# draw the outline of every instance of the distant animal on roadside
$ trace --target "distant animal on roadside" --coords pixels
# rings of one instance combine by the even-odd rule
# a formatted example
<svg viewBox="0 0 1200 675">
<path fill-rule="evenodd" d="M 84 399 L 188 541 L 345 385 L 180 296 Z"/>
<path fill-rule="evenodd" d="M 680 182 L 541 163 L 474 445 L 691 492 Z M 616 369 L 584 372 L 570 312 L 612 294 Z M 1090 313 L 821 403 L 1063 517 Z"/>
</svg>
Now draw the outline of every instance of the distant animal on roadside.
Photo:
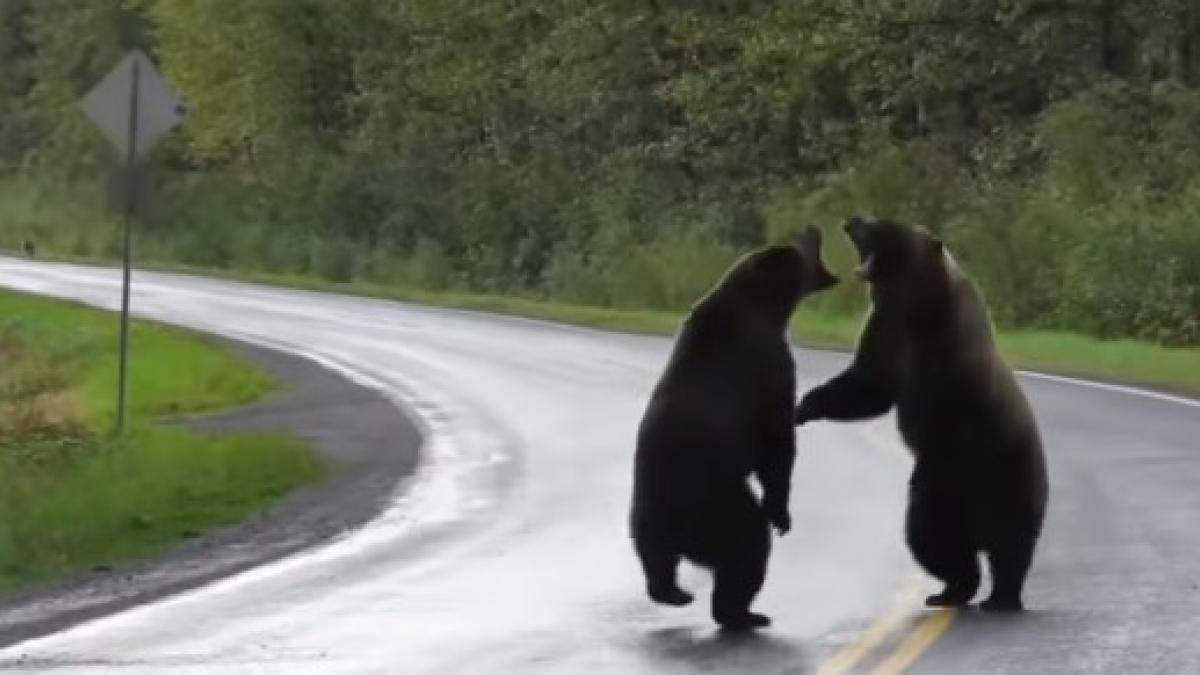
<svg viewBox="0 0 1200 675">
<path fill-rule="evenodd" d="M 1024 583 L 1043 524 L 1049 493 L 1044 453 L 1034 415 L 1013 373 L 996 351 L 989 316 L 980 294 L 943 248 L 942 242 L 927 233 L 892 221 L 851 218 L 843 228 L 862 259 L 858 274 L 869 283 L 872 305 L 852 362 L 844 372 L 806 394 L 796 410 L 796 424 L 825 419 L 844 421 L 877 417 L 896 407 L 900 434 L 914 456 L 905 529 L 907 543 L 919 565 L 946 584 L 943 591 L 926 599 L 929 606 L 959 606 L 972 601 L 980 583 L 979 553 L 987 554 L 993 578 L 992 594 L 981 606 L 988 610 L 1021 610 Z"/>
<path fill-rule="evenodd" d="M 769 625 L 769 618 L 749 610 L 764 581 L 770 549 L 770 526 L 783 535 L 791 526 L 788 504 L 795 453 L 793 415 L 795 400 L 794 364 L 785 334 L 789 320 L 801 299 L 838 282 L 820 260 L 820 231 L 810 227 L 794 245 L 767 246 L 741 257 L 694 307 L 680 329 L 669 362 L 652 395 L 638 430 L 630 531 L 644 571 L 649 598 L 659 603 L 678 606 L 692 602 L 692 595 L 677 586 L 676 569 L 682 558 L 712 570 L 715 578 L 711 609 L 714 620 L 726 629 L 745 629 Z M 762 487 L 761 504 L 747 482 L 753 473 Z"/>
<path fill-rule="evenodd" d="M 26 239 L 22 241 L 22 249 L 27 256 L 32 258 L 36 256 L 36 247 L 34 243 L 31 239 Z"/>
</svg>

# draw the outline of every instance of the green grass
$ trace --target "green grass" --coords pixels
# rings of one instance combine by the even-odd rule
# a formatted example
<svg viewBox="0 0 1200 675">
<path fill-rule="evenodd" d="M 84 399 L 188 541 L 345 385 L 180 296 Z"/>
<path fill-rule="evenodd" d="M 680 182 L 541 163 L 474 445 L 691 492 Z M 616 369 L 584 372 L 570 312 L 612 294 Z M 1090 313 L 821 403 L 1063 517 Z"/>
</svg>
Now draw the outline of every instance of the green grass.
<svg viewBox="0 0 1200 675">
<path fill-rule="evenodd" d="M 129 376 L 130 412 L 131 417 L 199 411 L 231 406 L 252 400 L 274 389 L 274 383 L 266 372 L 256 368 L 249 368 L 225 349 L 199 336 L 153 323 L 132 321 L 129 340 L 136 352 L 131 360 Z M 88 418 L 99 432 L 110 424 L 115 413 L 118 320 L 115 314 L 87 308 L 79 305 L 0 291 L 0 323 L 42 354 L 65 360 L 71 367 L 76 384 L 88 406 Z"/>
<path fill-rule="evenodd" d="M 0 290 L 0 596 L 23 585 L 154 552 L 213 526 L 233 522 L 319 474 L 321 466 L 304 443 L 278 434 L 248 433 L 209 434 L 193 432 L 159 421 L 160 416 L 205 411 L 250 401 L 272 390 L 274 383 L 264 371 L 248 366 L 223 347 L 200 336 L 145 322 L 132 323 L 133 360 L 130 375 L 130 426 L 120 439 L 111 434 L 114 408 L 117 322 L 113 314 L 65 303 Z"/>
<path fill-rule="evenodd" d="M 999 338 L 1001 349 L 1012 362 L 1025 369 L 1149 387 L 1200 398 L 1200 348 L 1172 349 L 1130 340 L 1103 340 L 1067 332 L 1039 331 L 1003 331 Z"/>
</svg>

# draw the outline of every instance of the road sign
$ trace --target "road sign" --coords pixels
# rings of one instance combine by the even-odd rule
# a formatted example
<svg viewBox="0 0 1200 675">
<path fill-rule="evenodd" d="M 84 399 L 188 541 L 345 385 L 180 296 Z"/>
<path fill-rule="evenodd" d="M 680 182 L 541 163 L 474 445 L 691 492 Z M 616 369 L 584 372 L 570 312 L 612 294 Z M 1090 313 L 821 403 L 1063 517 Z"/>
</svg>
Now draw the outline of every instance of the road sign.
<svg viewBox="0 0 1200 675">
<path fill-rule="evenodd" d="M 131 273 L 132 239 L 130 219 L 147 191 L 142 188 L 148 174 L 140 164 L 153 145 L 182 121 L 184 105 L 143 52 L 133 49 L 81 100 L 81 108 L 118 152 L 123 162 L 116 175 L 118 199 L 124 216 L 123 247 L 123 277 L 121 311 L 116 431 L 121 434 L 125 427 L 128 359 L 128 328 Z"/>
<path fill-rule="evenodd" d="M 84 112 L 115 148 L 123 160 L 138 160 L 145 156 L 153 145 L 182 121 L 185 110 L 184 102 L 174 92 L 144 53 L 139 50 L 134 50 L 127 55 L 82 99 L 81 106 Z M 136 111 L 136 125 L 131 123 Z"/>
</svg>

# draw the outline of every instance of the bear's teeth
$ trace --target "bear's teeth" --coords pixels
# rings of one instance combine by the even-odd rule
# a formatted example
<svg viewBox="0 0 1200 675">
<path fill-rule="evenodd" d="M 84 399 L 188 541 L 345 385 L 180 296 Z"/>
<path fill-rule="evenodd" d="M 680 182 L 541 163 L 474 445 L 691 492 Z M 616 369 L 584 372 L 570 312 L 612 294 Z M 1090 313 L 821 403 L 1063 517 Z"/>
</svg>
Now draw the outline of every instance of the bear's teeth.
<svg viewBox="0 0 1200 675">
<path fill-rule="evenodd" d="M 863 259 L 862 263 L 855 269 L 855 273 L 860 279 L 869 280 L 873 267 L 874 259 L 874 255 L 872 254 Z"/>
</svg>

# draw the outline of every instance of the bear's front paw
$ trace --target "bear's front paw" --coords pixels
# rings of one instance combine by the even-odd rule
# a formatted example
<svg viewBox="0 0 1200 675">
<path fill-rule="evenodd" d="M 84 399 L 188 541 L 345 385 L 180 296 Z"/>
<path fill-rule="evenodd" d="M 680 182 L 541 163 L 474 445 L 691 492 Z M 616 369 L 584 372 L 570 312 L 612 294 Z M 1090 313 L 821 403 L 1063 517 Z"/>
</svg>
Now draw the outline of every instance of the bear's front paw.
<svg viewBox="0 0 1200 675">
<path fill-rule="evenodd" d="M 812 420 L 808 413 L 802 405 L 795 407 L 794 416 L 794 426 L 802 426 Z"/>
<path fill-rule="evenodd" d="M 769 523 L 776 529 L 777 533 L 781 536 L 790 531 L 792 523 L 790 514 L 787 508 L 783 507 L 784 508 L 770 509 L 767 514 Z"/>
<path fill-rule="evenodd" d="M 810 422 L 815 421 L 821 418 L 819 412 L 814 405 L 811 397 L 807 395 L 801 399 L 794 411 L 794 422 L 795 426 L 802 426 Z"/>
</svg>

